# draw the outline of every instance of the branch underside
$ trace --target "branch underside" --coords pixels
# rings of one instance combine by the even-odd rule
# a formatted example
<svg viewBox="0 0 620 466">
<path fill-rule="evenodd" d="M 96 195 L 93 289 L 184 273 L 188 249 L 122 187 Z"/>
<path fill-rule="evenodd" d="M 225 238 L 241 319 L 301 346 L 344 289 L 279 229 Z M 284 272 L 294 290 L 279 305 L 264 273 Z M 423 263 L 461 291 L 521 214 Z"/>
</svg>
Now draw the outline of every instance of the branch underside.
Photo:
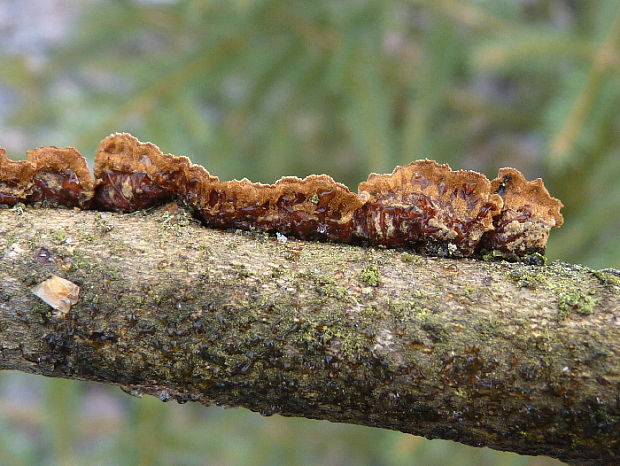
<svg viewBox="0 0 620 466">
<path fill-rule="evenodd" d="M 53 209 L 0 209 L 0 368 L 116 384 L 129 390 L 178 400 L 246 407 L 255 411 L 367 425 L 525 454 L 553 456 L 572 463 L 616 464 L 620 458 L 620 278 L 612 271 L 594 271 L 584 267 L 559 263 L 546 266 L 422 257 L 409 252 L 297 241 L 279 241 L 263 234 L 224 232 L 201 227 L 184 211 L 170 205 L 151 213 L 121 214 Z M 67 313 L 57 312 L 31 291 L 55 274 L 79 286 L 79 298 Z"/>
</svg>

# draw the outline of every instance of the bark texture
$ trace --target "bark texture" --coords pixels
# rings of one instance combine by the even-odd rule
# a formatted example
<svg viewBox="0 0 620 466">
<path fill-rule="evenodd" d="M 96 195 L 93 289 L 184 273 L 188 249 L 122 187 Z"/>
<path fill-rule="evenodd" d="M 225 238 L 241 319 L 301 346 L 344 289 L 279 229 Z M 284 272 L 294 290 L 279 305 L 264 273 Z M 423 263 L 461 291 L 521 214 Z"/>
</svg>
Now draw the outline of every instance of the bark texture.
<svg viewBox="0 0 620 466">
<path fill-rule="evenodd" d="M 0 368 L 122 385 L 129 392 L 153 394 L 161 398 L 244 407 L 269 415 L 275 413 L 387 428 L 424 436 L 533 455 L 548 455 L 576 464 L 618 464 L 620 460 L 620 278 L 615 270 L 599 271 L 562 263 L 540 266 L 476 260 L 427 258 L 401 251 L 295 241 L 280 241 L 266 235 L 212 230 L 197 225 L 185 211 L 169 206 L 150 213 L 128 214 L 21 208 L 0 210 Z M 31 291 L 54 274 L 80 286 L 79 298 L 67 313 L 56 312 Z"/>
</svg>

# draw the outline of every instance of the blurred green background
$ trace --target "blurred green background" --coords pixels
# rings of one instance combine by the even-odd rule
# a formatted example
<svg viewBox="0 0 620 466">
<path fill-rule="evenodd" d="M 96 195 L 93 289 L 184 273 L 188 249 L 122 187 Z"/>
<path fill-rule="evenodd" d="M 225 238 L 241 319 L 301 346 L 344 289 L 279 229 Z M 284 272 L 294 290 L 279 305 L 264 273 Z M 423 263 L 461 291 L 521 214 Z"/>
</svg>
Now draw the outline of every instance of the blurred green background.
<svg viewBox="0 0 620 466">
<path fill-rule="evenodd" d="M 451 164 L 452 168 L 475 169 L 493 177 L 500 166 L 515 166 L 530 179 L 541 176 L 552 193 L 564 201 L 565 227 L 552 233 L 548 256 L 595 267 L 620 267 L 620 4 L 617 0 L 383 0 L 197 0 L 191 1 L 5 0 L 0 5 L 0 142 L 15 159 L 37 145 L 73 145 L 89 157 L 100 140 L 112 131 L 129 131 L 173 154 L 186 155 L 223 179 L 248 177 L 254 181 L 272 182 L 283 175 L 329 174 L 353 188 L 371 172 L 390 172 L 395 165 L 426 157 Z M 3 373 L 0 386 L 0 464 L 184 464 L 537 465 L 559 464 L 549 459 L 522 457 L 375 429 L 280 417 L 264 418 L 244 410 L 165 404 L 153 398 L 138 400 L 110 387 Z"/>
</svg>

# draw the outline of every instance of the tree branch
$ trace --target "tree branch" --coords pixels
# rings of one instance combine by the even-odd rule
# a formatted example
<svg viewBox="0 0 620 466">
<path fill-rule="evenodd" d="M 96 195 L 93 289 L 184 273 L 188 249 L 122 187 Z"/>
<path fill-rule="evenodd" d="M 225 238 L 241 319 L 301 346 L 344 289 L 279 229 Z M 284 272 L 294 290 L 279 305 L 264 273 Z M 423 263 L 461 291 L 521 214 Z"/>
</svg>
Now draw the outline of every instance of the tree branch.
<svg viewBox="0 0 620 466">
<path fill-rule="evenodd" d="M 611 271 L 595 271 L 579 266 L 557 263 L 544 267 L 422 257 L 404 252 L 298 241 L 281 242 L 261 234 L 233 233 L 201 228 L 185 212 L 169 206 L 149 214 L 116 214 L 85 211 L 34 209 L 0 209 L 0 367 L 44 375 L 105 382 L 168 399 L 244 407 L 257 411 L 367 425 L 531 455 L 544 454 L 577 464 L 617 464 L 620 458 L 620 279 Z M 55 311 L 31 291 L 54 274 L 80 286 L 78 301 L 66 313 Z"/>
</svg>

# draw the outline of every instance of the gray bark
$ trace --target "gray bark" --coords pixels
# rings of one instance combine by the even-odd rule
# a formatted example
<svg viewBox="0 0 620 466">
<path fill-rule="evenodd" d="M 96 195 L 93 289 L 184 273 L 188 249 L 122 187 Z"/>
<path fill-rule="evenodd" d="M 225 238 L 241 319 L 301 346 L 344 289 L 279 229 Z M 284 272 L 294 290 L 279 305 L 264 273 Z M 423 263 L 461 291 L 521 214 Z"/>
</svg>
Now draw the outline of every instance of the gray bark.
<svg viewBox="0 0 620 466">
<path fill-rule="evenodd" d="M 427 258 L 401 251 L 276 239 L 262 234 L 217 231 L 197 225 L 184 211 L 168 206 L 152 213 L 127 214 L 23 208 L 0 210 L 0 368 L 121 385 L 129 391 L 156 395 L 163 399 L 245 407 L 266 414 L 274 413 L 387 428 L 409 433 L 533 455 L 548 455 L 576 464 L 619 464 L 620 456 L 620 280 L 615 271 L 595 271 L 582 266 L 559 263 L 541 266 L 475 260 Z M 32 293 L 34 288 L 55 274 L 80 286 L 79 297 L 67 313 L 58 312 Z"/>
</svg>

